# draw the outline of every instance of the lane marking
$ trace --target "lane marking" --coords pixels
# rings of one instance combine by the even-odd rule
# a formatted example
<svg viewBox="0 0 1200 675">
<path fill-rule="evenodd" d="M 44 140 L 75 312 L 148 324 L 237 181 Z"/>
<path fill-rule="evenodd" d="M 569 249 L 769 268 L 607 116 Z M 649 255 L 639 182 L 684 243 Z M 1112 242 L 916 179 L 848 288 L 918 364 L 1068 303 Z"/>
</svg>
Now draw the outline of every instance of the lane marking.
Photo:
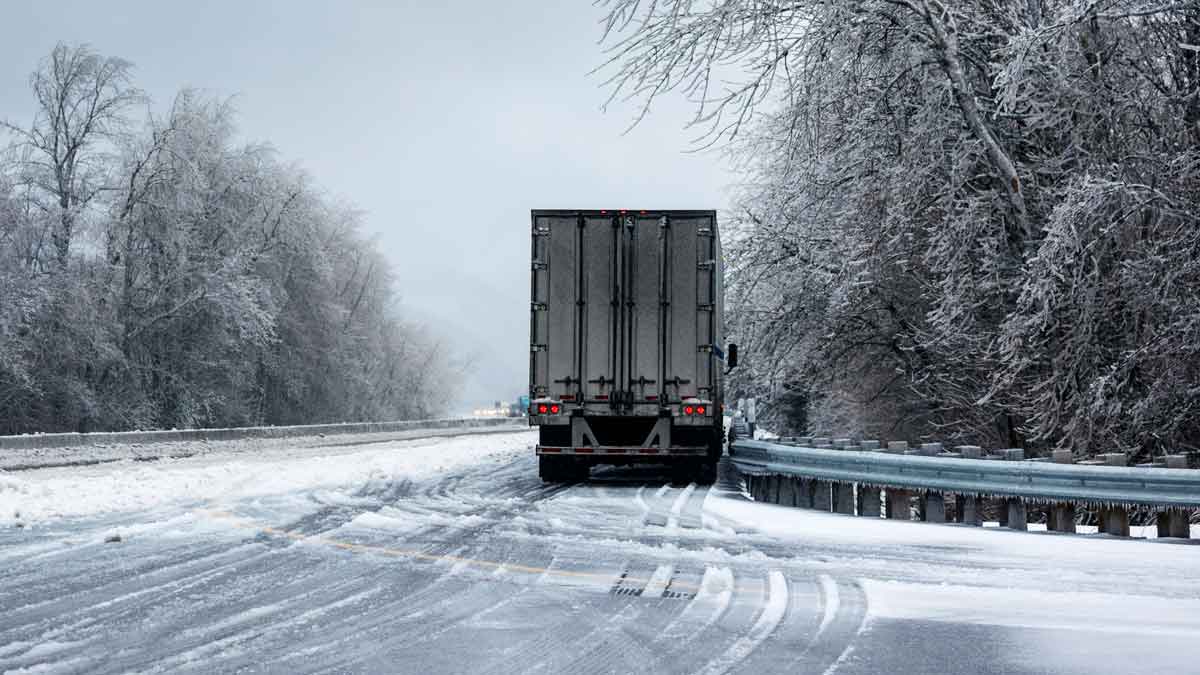
<svg viewBox="0 0 1200 675">
<path fill-rule="evenodd" d="M 645 586 L 641 595 L 647 598 L 661 598 L 668 584 L 670 583 L 674 568 L 674 564 L 659 565 Z"/>
<path fill-rule="evenodd" d="M 612 572 L 591 572 L 556 569 L 540 566 L 516 564 L 448 554 L 432 554 L 416 549 L 406 549 L 341 541 L 326 535 L 315 536 L 292 532 L 254 522 L 227 511 L 205 510 L 208 515 L 228 522 L 236 527 L 298 542 L 315 543 L 354 553 L 383 555 L 388 557 L 413 559 L 422 561 L 460 563 L 466 567 L 508 572 L 513 571 L 537 575 L 582 579 L 612 583 Z M 691 591 L 699 591 L 701 585 L 679 581 L 671 587 Z M 627 577 L 626 581 L 643 585 L 648 584 L 652 578 L 641 578 Z"/>
<path fill-rule="evenodd" d="M 789 595 L 787 582 L 782 572 L 778 570 L 771 570 L 768 579 L 768 592 L 764 608 L 748 635 L 738 639 L 722 656 L 712 662 L 701 672 L 707 675 L 716 675 L 728 672 L 731 668 L 740 663 L 764 641 L 778 626 L 787 610 Z"/>
</svg>

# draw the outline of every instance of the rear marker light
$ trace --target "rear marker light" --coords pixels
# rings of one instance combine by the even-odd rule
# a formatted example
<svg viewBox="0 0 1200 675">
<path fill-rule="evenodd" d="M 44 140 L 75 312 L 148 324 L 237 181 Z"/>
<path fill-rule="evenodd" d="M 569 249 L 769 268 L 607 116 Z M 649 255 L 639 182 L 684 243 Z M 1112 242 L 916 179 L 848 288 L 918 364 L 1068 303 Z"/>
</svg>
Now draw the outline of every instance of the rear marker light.
<svg viewBox="0 0 1200 675">
<path fill-rule="evenodd" d="M 550 406 L 550 412 L 553 414 L 558 414 L 560 411 L 560 406 L 557 404 L 555 404 Z"/>
<path fill-rule="evenodd" d="M 548 411 L 548 406 L 544 404 L 540 404 L 538 407 L 538 412 L 541 414 L 546 414 Z"/>
<path fill-rule="evenodd" d="M 700 415 L 704 415 L 705 413 L 705 407 L 703 406 L 698 406 L 696 409 L 696 413 Z"/>
<path fill-rule="evenodd" d="M 692 406 L 686 406 L 684 409 L 685 414 L 688 415 L 693 415 L 695 410 Z"/>
</svg>

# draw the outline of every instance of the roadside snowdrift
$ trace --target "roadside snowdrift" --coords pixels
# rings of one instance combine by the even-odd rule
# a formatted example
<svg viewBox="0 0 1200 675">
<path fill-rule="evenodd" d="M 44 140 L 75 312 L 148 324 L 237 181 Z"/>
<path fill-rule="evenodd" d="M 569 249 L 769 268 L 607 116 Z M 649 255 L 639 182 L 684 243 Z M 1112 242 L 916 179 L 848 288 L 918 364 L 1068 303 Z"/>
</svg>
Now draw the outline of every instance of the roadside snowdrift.
<svg viewBox="0 0 1200 675">
<path fill-rule="evenodd" d="M 49 469 L 15 473 L 0 473 L 0 526 L 109 512 L 147 510 L 178 501 L 220 501 L 358 484 L 373 479 L 417 480 L 467 464 L 505 460 L 528 449 L 536 441 L 533 432 L 523 431 L 408 440 L 389 440 L 361 445 L 269 449 L 254 453 L 213 453 L 198 457 L 147 462 L 124 461 L 91 466 Z"/>
</svg>

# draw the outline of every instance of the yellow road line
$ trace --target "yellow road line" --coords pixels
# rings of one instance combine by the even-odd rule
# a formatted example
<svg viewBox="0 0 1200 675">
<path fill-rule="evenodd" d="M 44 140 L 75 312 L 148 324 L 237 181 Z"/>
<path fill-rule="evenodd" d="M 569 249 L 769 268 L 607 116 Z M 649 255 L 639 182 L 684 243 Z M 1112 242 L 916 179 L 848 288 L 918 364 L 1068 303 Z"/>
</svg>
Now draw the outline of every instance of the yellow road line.
<svg viewBox="0 0 1200 675">
<path fill-rule="evenodd" d="M 515 564 L 447 554 L 432 554 L 414 549 L 405 549 L 340 541 L 327 536 L 314 537 L 259 524 L 227 511 L 207 510 L 209 516 L 228 521 L 236 527 L 253 530 L 294 541 L 308 541 L 326 544 L 338 549 L 358 553 L 366 553 L 434 562 L 449 562 L 490 569 L 502 569 L 557 577 L 589 579 L 613 583 L 614 574 L 608 573 L 563 570 L 537 566 Z M 695 592 L 700 590 L 700 585 L 686 582 L 674 582 L 668 585 L 668 590 L 680 589 Z M 624 577 L 620 581 L 646 586 L 650 578 Z"/>
</svg>

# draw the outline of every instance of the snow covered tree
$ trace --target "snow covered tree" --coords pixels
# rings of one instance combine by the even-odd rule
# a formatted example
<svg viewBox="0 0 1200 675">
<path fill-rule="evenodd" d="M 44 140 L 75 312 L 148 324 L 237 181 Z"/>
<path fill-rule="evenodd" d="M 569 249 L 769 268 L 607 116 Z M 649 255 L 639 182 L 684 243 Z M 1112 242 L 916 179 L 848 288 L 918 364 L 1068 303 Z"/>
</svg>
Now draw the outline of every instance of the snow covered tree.
<svg viewBox="0 0 1200 675">
<path fill-rule="evenodd" d="M 395 283 L 373 241 L 362 234 L 361 214 L 351 206 L 327 199 L 304 171 L 281 161 L 268 145 L 236 141 L 236 114 L 229 103 L 184 90 L 162 116 L 149 113 L 141 126 L 126 121 L 127 107 L 143 99 L 129 82 L 130 64 L 83 48 L 59 45 L 31 80 L 38 103 L 32 127 L 7 126 L 16 136 L 0 160 L 0 432 L 151 428 L 396 419 L 425 415 L 446 399 L 453 383 L 450 357 L 424 329 L 407 323 L 397 308 Z M 88 237 L 81 241 L 79 224 L 86 212 Z"/>
<path fill-rule="evenodd" d="M 858 0 L 777 4 L 746 0 L 607 1 L 613 95 L 640 99 L 646 107 L 665 91 L 678 90 L 695 101 L 705 142 L 725 144 L 750 177 L 730 217 L 730 332 L 744 343 L 747 367 L 736 385 L 772 399 L 806 390 L 810 404 L 805 424 L 817 430 L 905 437 L 967 438 L 982 443 L 1068 447 L 1085 454 L 1117 447 L 1147 453 L 1192 447 L 1196 429 L 1194 303 L 1200 280 L 1192 276 L 1196 251 L 1200 7 L 1194 3 L 1058 0 Z"/>
</svg>

